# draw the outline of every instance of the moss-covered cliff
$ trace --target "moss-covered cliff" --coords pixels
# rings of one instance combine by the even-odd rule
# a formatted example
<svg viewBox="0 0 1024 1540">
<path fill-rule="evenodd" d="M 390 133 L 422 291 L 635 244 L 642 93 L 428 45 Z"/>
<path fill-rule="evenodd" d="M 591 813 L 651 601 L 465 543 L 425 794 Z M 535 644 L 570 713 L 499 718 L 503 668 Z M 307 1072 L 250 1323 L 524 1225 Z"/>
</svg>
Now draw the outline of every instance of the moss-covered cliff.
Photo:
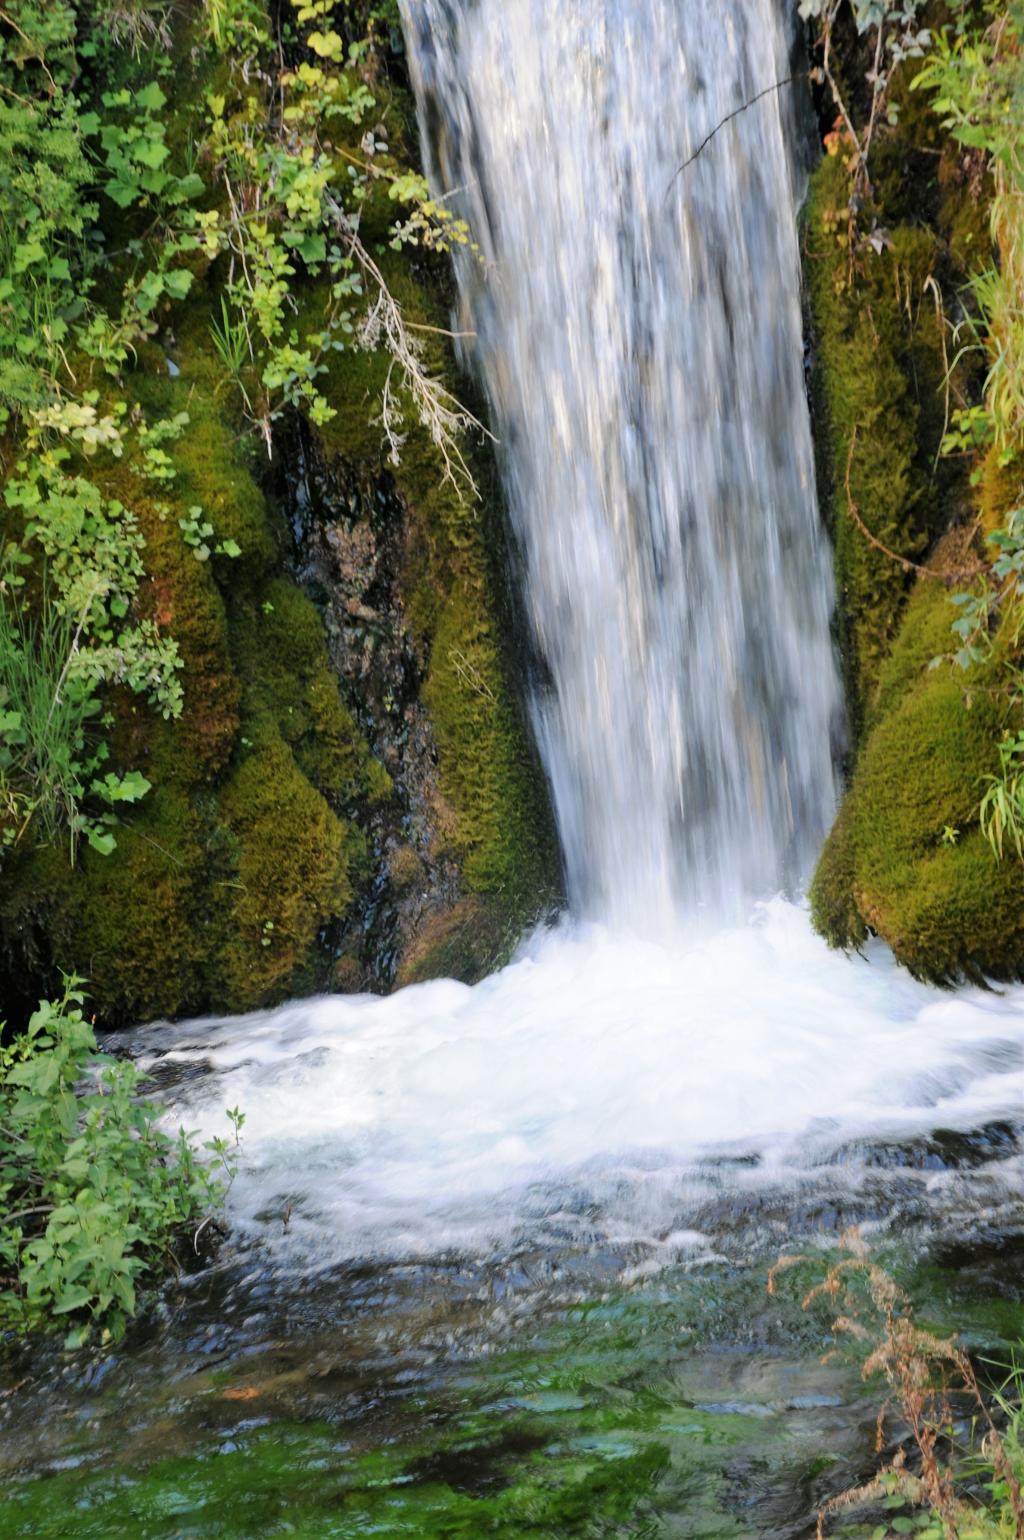
<svg viewBox="0 0 1024 1540">
<path fill-rule="evenodd" d="M 1016 721 L 1013 693 L 1006 690 L 1008 655 L 999 639 L 967 668 L 951 666 L 957 591 L 973 588 L 991 555 L 985 540 L 1014 504 L 1021 483 L 1013 462 L 991 450 L 979 469 L 972 454 L 943 455 L 942 442 L 954 410 L 979 399 L 984 372 L 979 350 L 959 350 L 952 326 L 963 319 L 964 289 L 972 273 L 994 262 L 988 207 L 992 186 L 982 155 L 953 142 L 923 93 L 909 89 L 919 66 L 910 60 L 893 85 L 896 124 L 883 126 L 871 151 L 869 197 L 862 207 L 853 189 L 849 135 L 837 123 L 812 181 L 805 217 L 806 276 L 812 317 L 818 438 L 823 451 L 825 501 L 834 535 L 839 630 L 852 722 L 850 786 L 811 885 L 812 918 L 832 945 L 852 948 L 876 932 L 916 974 L 938 980 L 1016 976 L 1024 966 L 1024 869 L 1017 860 L 998 860 L 978 821 L 982 788 L 999 767 L 999 739 Z M 844 65 L 851 101 L 864 60 L 848 35 Z"/>
<path fill-rule="evenodd" d="M 271 451 L 254 427 L 215 338 L 238 259 L 230 250 L 194 251 L 193 282 L 188 298 L 162 300 L 151 336 L 132 347 L 112 388 L 90 358 L 74 360 L 105 402 L 119 395 L 146 424 L 187 414 L 187 426 L 172 446 L 173 475 L 154 487 L 130 455 L 74 453 L 95 486 L 130 510 L 145 541 L 135 609 L 181 650 L 182 715 L 165 721 L 133 691 L 116 685 L 105 693 L 111 767 L 141 771 L 152 786 L 137 807 L 122 813 L 111 853 L 38 834 L 9 835 L 0 866 L 0 964 L 9 1011 L 51 989 L 59 971 L 83 974 L 103 1024 L 210 1010 L 244 1010 L 318 987 L 377 987 L 443 972 L 473 979 L 493 964 L 546 900 L 557 875 L 543 785 L 524 732 L 513 681 L 514 630 L 503 593 L 500 508 L 486 455 L 474 450 L 482 500 L 446 477 L 443 447 L 408 413 L 397 465 L 387 453 L 377 416 L 393 358 L 371 345 L 331 348 L 317 384 L 331 411 L 310 412 L 301 392 L 276 412 Z M 210 90 L 219 91 L 215 113 L 251 115 L 252 86 L 195 36 L 195 17 L 188 6 L 167 15 L 174 34 L 117 53 L 123 80 L 135 91 L 159 69 L 172 163 L 187 162 L 207 131 Z M 395 211 L 385 189 L 368 188 L 361 230 L 408 322 L 424 326 L 423 367 L 458 391 L 446 343 L 445 266 L 430 254 L 389 250 L 384 240 Z M 411 156 L 411 103 L 376 56 L 377 135 Z M 98 232 L 113 256 L 100 285 L 117 299 L 139 249 L 118 208 L 101 200 Z M 315 267 L 294 277 L 289 304 L 297 326 L 316 334 L 336 300 Z M 6 539 L 22 539 L 25 522 L 16 510 L 7 513 Z M 336 141 L 358 146 L 361 127 L 336 128 Z M 205 200 L 215 217 L 226 205 L 222 188 Z M 204 546 L 192 510 L 214 531 Z"/>
</svg>

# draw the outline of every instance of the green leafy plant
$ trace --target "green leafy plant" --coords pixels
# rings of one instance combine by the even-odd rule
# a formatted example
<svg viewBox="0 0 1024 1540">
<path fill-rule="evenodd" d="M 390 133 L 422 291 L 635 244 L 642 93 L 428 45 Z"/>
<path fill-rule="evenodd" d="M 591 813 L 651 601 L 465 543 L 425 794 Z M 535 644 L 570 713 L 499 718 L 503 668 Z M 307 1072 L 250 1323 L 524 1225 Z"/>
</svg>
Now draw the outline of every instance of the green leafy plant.
<svg viewBox="0 0 1024 1540">
<path fill-rule="evenodd" d="M 213 546 L 209 543 L 214 536 L 214 526 L 206 519 L 201 506 L 193 506 L 188 511 L 187 515 L 179 518 L 178 523 L 185 541 L 198 561 L 206 562 L 213 553 L 234 558 L 241 556 L 241 549 L 233 539 L 220 540 Z"/>
<path fill-rule="evenodd" d="M 17 592 L 8 582 L 0 582 L 0 816 L 3 844 L 16 845 L 34 818 L 51 840 L 66 830 L 73 851 L 80 837 L 104 855 L 114 848 L 115 807 L 139 800 L 149 789 L 149 783 L 138 771 L 119 776 L 108 770 L 101 777 L 100 770 L 109 752 L 104 742 L 88 735 L 102 710 L 96 691 L 97 674 L 81 645 L 89 609 L 88 597 L 77 617 L 61 609 L 46 586 L 35 614 L 20 608 Z"/>
<path fill-rule="evenodd" d="M 119 684 L 149 699 L 166 718 L 179 716 L 182 707 L 181 660 L 176 644 L 147 619 L 132 619 L 132 607 L 142 571 L 142 540 L 132 515 L 118 502 L 104 498 L 91 481 L 64 471 L 68 450 L 57 448 L 30 455 L 7 484 L 5 501 L 24 516 L 21 546 L 8 546 L 0 575 L 0 700 L 4 714 L 0 728 L 0 795 L 3 799 L 5 843 L 17 843 L 36 814 L 49 838 L 62 826 L 69 832 L 72 855 L 82 834 L 97 851 L 114 849 L 112 802 L 135 800 L 148 785 L 141 779 L 120 782 L 134 789 L 118 799 L 103 791 L 104 811 L 90 816 L 83 806 L 95 787 L 94 774 L 108 755 L 101 728 L 103 687 Z M 36 552 L 41 558 L 36 584 L 28 586 L 25 575 Z"/>
<path fill-rule="evenodd" d="M 395 250 L 408 243 L 443 251 L 472 242 L 466 225 L 432 197 L 422 176 L 395 165 L 378 130 L 365 131 L 359 154 L 344 144 L 346 128 L 362 128 L 377 103 L 358 66 L 366 60 L 368 43 L 348 45 L 332 24 L 332 0 L 291 0 L 292 22 L 286 25 L 297 64 L 278 73 L 279 95 L 272 113 L 249 92 L 240 108 L 223 89 L 209 94 L 209 151 L 227 201 L 227 213 L 209 212 L 201 224 L 206 250 L 230 255 L 232 277 L 211 330 L 219 357 L 241 390 L 247 412 L 271 450 L 274 425 L 286 409 L 302 409 L 316 426 L 326 425 L 336 413 L 320 388 L 328 354 L 349 349 L 384 352 L 391 361 L 376 417 L 394 463 L 400 460 L 406 415 L 411 412 L 441 450 L 446 476 L 473 492 L 473 479 L 458 442 L 461 434 L 482 426 L 424 366 L 423 350 L 361 232 L 361 209 L 376 183 L 386 182 L 390 200 L 408 212 L 393 225 L 390 243 Z M 329 276 L 327 304 L 315 330 L 299 331 L 294 322 L 297 285 L 306 277 Z"/>
<path fill-rule="evenodd" d="M 90 193 L 92 178 L 80 106 L 74 92 L 76 9 L 62 0 L 25 0 L 17 7 L 17 22 L 5 13 L 0 20 L 0 427 L 12 411 L 45 403 L 52 391 L 55 374 L 65 370 L 65 351 L 73 325 L 84 313 L 83 291 L 74 281 L 88 265 L 88 232 L 98 208 Z"/>
<path fill-rule="evenodd" d="M 1024 731 L 1005 737 L 999 744 L 999 772 L 987 778 L 979 809 L 981 828 L 997 856 L 1002 859 L 1007 842 L 1012 845 L 1019 859 L 1024 860 Z"/>
<path fill-rule="evenodd" d="M 1001 265 L 989 267 L 974 277 L 970 286 L 976 309 L 967 319 L 974 338 L 988 351 L 989 371 L 985 389 L 985 409 L 998 449 L 1014 452 L 1024 440 L 1024 243 L 1020 237 L 1024 213 L 1024 71 L 1020 63 L 1020 48 L 1024 35 L 1024 5 L 1018 0 L 996 4 L 991 2 L 982 8 L 982 24 L 962 10 L 957 22 L 938 31 L 912 87 L 929 92 L 944 129 L 967 150 L 984 154 L 991 168 L 996 188 L 991 215 L 993 239 L 1001 250 Z"/>
<path fill-rule="evenodd" d="M 82 980 L 69 976 L 60 999 L 42 1002 L 23 1032 L 0 1050 L 0 1328 L 18 1333 L 63 1326 L 67 1347 L 77 1347 L 95 1333 L 104 1341 L 120 1338 L 138 1305 L 140 1289 L 157 1281 L 174 1262 L 175 1248 L 222 1205 L 237 1159 L 227 1138 L 208 1142 L 203 1160 L 183 1129 L 174 1138 L 158 1126 L 162 1108 L 143 1097 L 145 1078 L 133 1064 L 97 1054 L 94 1032 L 84 1016 Z M 235 1108 L 228 1115 L 236 1141 L 245 1117 Z"/>
<path fill-rule="evenodd" d="M 979 484 L 986 464 L 1009 474 L 1024 452 L 1024 159 L 1024 73 L 1019 56 L 1024 34 L 1024 4 L 1019 0 L 965 11 L 937 33 L 912 87 L 929 93 L 946 131 L 968 152 L 985 158 L 995 183 L 990 226 L 999 261 L 971 279 L 965 322 L 967 346 L 982 350 L 989 360 L 983 400 L 956 412 L 942 445 L 943 453 L 978 456 L 973 482 Z M 1024 507 L 1015 500 L 1001 506 L 1001 527 L 985 532 L 989 558 L 973 588 L 952 596 L 958 613 L 952 627 L 961 642 L 951 656 L 961 668 L 988 664 L 1011 725 L 998 745 L 999 772 L 987 778 L 978 809 L 980 825 L 998 858 L 1011 844 L 1019 857 L 1024 856 L 1024 732 L 1020 727 L 1022 703 L 1020 641 L 1024 626 Z"/>
</svg>

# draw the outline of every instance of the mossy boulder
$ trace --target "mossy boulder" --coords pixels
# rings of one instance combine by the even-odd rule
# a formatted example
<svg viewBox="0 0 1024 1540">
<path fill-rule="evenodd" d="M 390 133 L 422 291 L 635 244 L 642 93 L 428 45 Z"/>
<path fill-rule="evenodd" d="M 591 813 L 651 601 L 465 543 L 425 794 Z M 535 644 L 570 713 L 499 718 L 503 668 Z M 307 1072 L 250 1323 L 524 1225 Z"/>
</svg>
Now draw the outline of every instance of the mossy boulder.
<svg viewBox="0 0 1024 1540">
<path fill-rule="evenodd" d="M 339 693 L 316 609 L 286 572 L 288 530 L 256 476 L 259 464 L 239 447 L 239 425 L 212 364 L 199 301 L 199 321 L 182 318 L 179 374 L 171 377 L 161 350 L 145 349 L 128 381 L 151 421 L 187 410 L 190 425 L 174 449 L 178 474 L 158 495 L 122 461 L 91 463 L 90 473 L 105 493 L 132 508 L 146 541 L 138 610 L 178 642 L 185 702 L 180 719 L 164 722 L 125 689 L 111 694 L 110 768 L 142 770 L 153 788 L 116 830 L 117 846 L 109 856 L 81 848 L 73 864 L 66 845 L 23 850 L 0 871 L 4 963 L 12 1000 L 52 989 L 60 969 L 87 977 L 93 1006 L 105 1026 L 208 1009 L 247 1009 L 326 982 L 333 960 L 324 938 L 345 916 L 366 873 L 366 842 L 347 815 L 388 794 L 388 783 Z M 235 540 L 242 554 L 198 560 L 179 523 L 196 504 L 214 526 L 217 540 Z"/>
<path fill-rule="evenodd" d="M 305 777 L 336 806 L 350 805 L 362 798 L 375 802 L 386 797 L 391 787 L 386 770 L 373 758 L 355 720 L 340 698 L 337 680 L 329 660 L 321 619 L 311 600 L 292 582 L 276 577 L 261 586 L 258 606 L 242 607 L 234 618 L 231 635 L 236 666 L 246 683 L 248 713 L 252 719 L 270 718 Z"/>
<path fill-rule="evenodd" d="M 417 659 L 416 709 L 426 714 L 432 766 L 424 787 L 413 790 L 408 814 L 422 835 L 419 854 L 436 889 L 436 905 L 418 910 L 414 932 L 406 942 L 420 977 L 429 955 L 444 970 L 443 949 L 419 946 L 419 928 L 432 929 L 460 898 L 482 897 L 493 920 L 487 931 L 502 937 L 502 947 L 484 946 L 492 963 L 503 960 L 523 928 L 546 907 L 558 885 L 558 856 L 543 776 L 531 743 L 516 679 L 522 672 L 505 585 L 507 564 L 500 494 L 491 458 L 464 437 L 459 447 L 476 479 L 478 491 L 452 470 L 408 395 L 400 392 L 404 416 L 399 457 L 386 456 L 379 426 L 367 426 L 367 414 L 387 375 L 389 364 L 377 354 L 331 354 L 321 387 L 337 414 L 316 431 L 318 452 L 343 484 L 386 480 L 388 515 L 400 528 L 378 531 L 379 540 L 394 539 L 398 546 L 388 625 L 402 631 L 406 648 Z M 378 258 L 390 289 L 420 341 L 422 365 L 457 397 L 465 397 L 469 382 L 456 377 L 441 334 L 446 323 L 445 292 L 440 283 L 415 281 L 404 258 L 390 251 Z M 305 297 L 312 316 L 324 298 L 314 285 Z M 396 978 L 407 980 L 412 965 L 399 958 Z M 475 970 L 460 966 L 458 977 Z"/>
<path fill-rule="evenodd" d="M 52 986 L 57 970 L 77 973 L 89 979 L 90 1007 L 104 1025 L 185 1013 L 201 1004 L 205 939 L 196 923 L 196 882 L 204 869 L 200 822 L 185 790 L 172 784 L 153 789 L 128 824 L 118 829 L 117 851 L 107 857 L 85 848 L 72 867 L 66 845 L 41 845 L 25 853 L 5 873 L 0 892 L 4 953 L 27 970 L 20 979 L 12 967 L 7 994 L 11 1004 L 20 998 L 31 980 L 39 992 Z"/>
<path fill-rule="evenodd" d="M 975 497 L 964 458 L 943 458 L 940 447 L 953 401 L 969 400 L 982 385 L 980 360 L 967 349 L 952 359 L 944 340 L 959 288 L 992 257 L 987 227 L 990 186 L 981 160 L 954 147 L 926 93 L 912 91 L 913 66 L 898 70 L 892 96 L 899 116 L 876 133 L 869 164 L 871 187 L 852 201 L 851 158 L 841 124 L 826 140 L 828 151 L 812 177 L 805 215 L 806 274 L 814 355 L 814 399 L 822 498 L 834 539 L 839 631 L 850 708 L 852 779 L 810 887 L 812 919 L 831 944 L 852 949 L 877 933 L 916 975 L 938 981 L 1016 977 L 1024 967 L 1024 867 L 1015 859 L 998 860 L 979 826 L 979 804 L 987 778 L 997 771 L 1010 700 L 998 643 L 991 657 L 964 672 L 947 661 L 958 644 L 950 628 L 959 613 L 950 600 L 979 560 L 970 531 L 994 529 L 1019 485 L 987 457 Z M 850 32 L 839 50 L 855 118 L 866 116 L 864 47 Z"/>
<path fill-rule="evenodd" d="M 1024 972 L 1024 865 L 1011 856 L 998 860 L 978 824 L 978 805 L 986 776 L 996 773 L 1005 706 L 1001 692 L 991 690 L 991 665 L 963 672 L 945 661 L 933 667 L 936 656 L 949 650 L 956 611 L 942 582 L 922 578 L 914 589 L 894 652 L 880 672 L 878 703 L 846 799 L 824 849 L 811 888 L 812 919 L 832 946 L 859 947 L 870 931 L 880 936 L 915 975 L 945 983 L 961 979 L 1011 979 Z"/>
</svg>

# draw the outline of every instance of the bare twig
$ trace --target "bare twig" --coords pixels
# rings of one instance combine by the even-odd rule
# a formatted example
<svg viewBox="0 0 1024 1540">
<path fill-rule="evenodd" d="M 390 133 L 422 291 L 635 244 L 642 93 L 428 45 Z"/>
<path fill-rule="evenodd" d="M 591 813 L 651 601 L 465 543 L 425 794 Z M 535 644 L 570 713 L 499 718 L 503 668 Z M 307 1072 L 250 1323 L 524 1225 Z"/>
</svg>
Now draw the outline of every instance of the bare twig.
<svg viewBox="0 0 1024 1540">
<path fill-rule="evenodd" d="M 420 347 L 411 335 L 403 313 L 379 267 L 362 242 L 345 211 L 335 199 L 329 196 L 326 203 L 337 231 L 347 242 L 351 255 L 377 292 L 359 326 L 359 341 L 368 350 L 382 343 L 392 357 L 382 392 L 380 420 L 394 460 L 398 461 L 403 441 L 400 431 L 401 413 L 391 385 L 395 366 L 412 398 L 419 420 L 440 452 L 446 481 L 467 487 L 473 496 L 477 495 L 476 484 L 457 440 L 462 433 L 475 430 L 496 443 L 494 435 L 423 366 Z"/>
<path fill-rule="evenodd" d="M 883 542 L 868 528 L 852 495 L 851 476 L 858 432 L 856 425 L 851 435 L 844 478 L 848 511 L 856 526 L 871 546 L 900 566 L 905 573 L 913 572 L 921 576 L 942 581 L 947 586 L 954 582 L 970 580 L 989 573 L 991 569 L 988 563 L 977 563 L 968 568 L 949 570 L 936 569 L 916 562 L 910 558 L 894 551 Z"/>
<path fill-rule="evenodd" d="M 696 160 L 707 146 L 728 123 L 746 111 L 763 98 L 777 91 L 799 79 L 806 78 L 815 72 L 805 72 L 794 73 L 771 84 L 724 116 L 704 138 L 693 153 L 679 166 L 669 183 L 666 195 L 667 197 L 679 176 Z"/>
</svg>

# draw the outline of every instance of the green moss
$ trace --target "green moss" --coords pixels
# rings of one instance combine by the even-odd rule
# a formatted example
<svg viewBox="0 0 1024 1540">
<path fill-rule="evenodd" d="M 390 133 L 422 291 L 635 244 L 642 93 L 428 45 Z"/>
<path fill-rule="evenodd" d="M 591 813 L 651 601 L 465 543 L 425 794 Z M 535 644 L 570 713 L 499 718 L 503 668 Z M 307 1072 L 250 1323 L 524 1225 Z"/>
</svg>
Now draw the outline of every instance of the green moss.
<svg viewBox="0 0 1024 1540">
<path fill-rule="evenodd" d="M 240 558 L 213 557 L 214 572 L 233 590 L 242 582 L 254 582 L 281 562 L 281 529 L 256 477 L 262 469 L 256 458 L 257 445 L 238 412 L 237 391 L 217 359 L 211 339 L 212 296 L 201 291 L 174 314 L 173 331 L 168 338 L 168 355 L 180 372 L 171 378 L 162 352 L 150 368 L 133 376 L 131 382 L 150 422 L 187 411 L 190 423 L 170 449 L 178 473 L 172 488 L 176 519 L 193 506 L 200 506 L 214 529 L 215 542 L 234 540 L 241 552 Z"/>
<path fill-rule="evenodd" d="M 114 692 L 110 740 L 113 766 L 143 770 L 154 788 L 117 828 L 117 848 L 106 858 L 85 849 L 73 870 L 64 851 L 32 851 L 5 867 L 0 895 L 7 964 L 13 976 L 29 973 L 48 986 L 60 968 L 86 975 L 101 1022 L 115 1024 L 215 1007 L 247 1009 L 320 981 L 320 934 L 344 913 L 365 873 L 365 841 L 337 812 L 345 804 L 383 799 L 391 790 L 386 771 L 374 762 L 338 692 L 317 611 L 292 581 L 268 574 L 282 562 L 279 517 L 255 479 L 256 467 L 240 448 L 230 397 L 221 389 L 201 299 L 183 311 L 176 346 L 183 373 L 172 380 L 159 349 L 142 349 L 138 369 L 127 378 L 150 421 L 186 410 L 190 426 L 172 449 L 179 474 L 158 493 L 123 461 L 90 462 L 89 474 L 134 512 L 146 539 L 144 576 L 137 608 L 179 643 L 185 704 L 179 721 L 163 722 L 127 691 Z M 197 561 L 177 522 L 198 502 L 222 539 L 237 539 L 243 556 Z"/>
<path fill-rule="evenodd" d="M 504 544 L 495 494 L 483 503 L 446 477 L 442 456 L 408 404 L 400 462 L 390 470 L 407 515 L 401 584 L 403 607 L 419 654 L 427 660 L 422 696 L 434 724 L 439 760 L 438 824 L 449 850 L 458 860 L 468 892 L 499 898 L 502 934 L 534 916 L 554 883 L 555 847 L 545 792 L 510 683 L 509 620 L 500 599 Z M 349 463 L 380 464 L 383 452 L 380 427 L 370 421 L 389 366 L 379 355 L 333 354 L 323 388 L 337 415 L 319 432 L 324 452 Z M 389 253 L 380 260 L 391 289 L 410 321 L 443 328 L 444 313 L 436 292 L 412 280 L 405 260 Z M 439 337 L 424 332 L 424 364 L 457 395 L 464 396 L 467 382 L 453 378 L 450 359 Z M 463 446 L 482 482 L 491 473 L 484 456 L 474 461 L 470 446 Z M 314 289 L 307 300 L 314 315 L 321 301 Z"/>
<path fill-rule="evenodd" d="M 851 500 L 870 534 L 899 557 L 920 558 L 940 529 L 943 513 L 931 471 L 942 427 L 943 352 L 940 325 L 926 284 L 937 261 L 936 239 L 929 231 L 908 226 L 892 228 L 887 244 L 858 256 L 852 274 L 845 239 L 845 209 L 849 194 L 848 175 L 839 156 L 826 156 L 813 177 L 806 213 L 807 268 L 811 298 L 824 433 L 831 486 L 830 510 L 835 552 L 841 638 L 852 713 L 859 733 L 877 690 L 879 672 L 895 633 L 909 580 L 900 563 L 871 544 L 850 509 Z"/>
<path fill-rule="evenodd" d="M 455 812 L 450 841 L 462 860 L 467 884 L 473 892 L 507 893 L 514 906 L 527 897 L 525 876 L 539 856 L 537 819 L 532 796 L 531 773 L 514 713 L 508 701 L 492 626 L 482 597 L 481 584 L 462 578 L 455 581 L 433 639 L 425 697 L 434 719 L 441 760 L 441 791 Z"/>
<path fill-rule="evenodd" d="M 198 562 L 184 541 L 176 520 L 182 505 L 173 499 L 166 513 L 160 512 L 143 484 L 123 471 L 108 489 L 133 510 L 145 537 L 146 576 L 140 592 L 139 611 L 176 641 L 182 658 L 183 710 L 172 736 L 155 733 L 152 714 L 132 697 L 118 702 L 119 742 L 123 745 L 125 762 L 145 769 L 157 748 L 168 751 L 163 778 L 172 777 L 184 784 L 197 784 L 219 772 L 230 758 L 239 726 L 240 686 L 232 665 L 226 604 L 208 563 Z"/>
<path fill-rule="evenodd" d="M 873 244 L 862 237 L 852 259 L 845 243 L 850 182 L 841 152 L 825 158 L 813 177 L 806 215 L 807 274 L 815 341 L 818 425 L 835 548 L 840 630 L 857 754 L 852 784 L 821 857 L 811 890 L 813 922 L 834 946 L 859 946 L 871 929 L 917 974 L 938 980 L 1016 976 L 1024 964 L 1024 866 L 1012 860 L 997 861 L 978 827 L 978 807 L 985 779 L 998 768 L 997 747 L 1008 697 L 997 658 L 967 675 L 935 660 L 954 650 L 952 590 L 965 585 L 956 575 L 976 562 L 967 525 L 993 529 L 1010 505 L 1020 478 L 1005 477 L 990 453 L 982 468 L 977 510 L 972 505 L 964 462 L 943 460 L 938 451 L 951 402 L 972 400 L 982 366 L 976 354 L 962 349 L 947 386 L 941 312 L 954 313 L 953 292 L 992 257 L 988 220 L 991 186 L 981 159 L 952 144 L 926 95 L 909 90 L 912 68 L 897 79 L 893 96 L 899 122 L 877 134 L 871 153 L 871 194 L 859 217 L 860 230 L 876 232 Z M 915 579 L 912 562 L 951 579 Z M 864 78 L 863 60 L 851 66 L 851 81 Z"/>
<path fill-rule="evenodd" d="M 165 724 L 128 692 L 112 691 L 111 765 L 144 772 L 154 788 L 137 809 L 125 813 L 110 857 L 85 853 L 74 871 L 63 852 L 23 849 L 0 873 L 4 965 L 27 994 L 68 967 L 88 975 L 103 1025 L 212 1008 L 248 1009 L 328 980 L 326 948 L 370 874 L 363 824 L 379 832 L 392 781 L 341 697 L 317 609 L 287 576 L 290 530 L 268 493 L 264 451 L 217 356 L 211 335 L 227 264 L 192 256 L 193 288 L 184 303 L 161 306 L 158 333 L 139 345 L 116 390 L 151 423 L 187 412 L 189 425 L 169 449 L 177 475 L 164 487 L 134 475 L 131 458 L 90 457 L 87 473 L 135 513 L 146 540 L 145 571 L 135 609 L 178 642 L 185 704 L 180 720 Z M 404 513 L 401 600 L 438 748 L 437 845 L 460 866 L 477 933 L 454 916 L 446 944 L 420 948 L 438 971 L 477 975 L 505 953 L 517 927 L 535 914 L 553 862 L 546 801 L 509 686 L 508 629 L 500 601 L 500 519 L 445 481 L 443 458 L 409 410 L 401 463 L 392 470 Z M 385 353 L 332 352 L 323 385 L 336 414 L 322 431 L 323 450 L 370 478 L 387 474 L 377 408 L 390 363 Z M 180 160 L 217 63 L 188 46 L 189 16 L 175 30 L 175 75 L 168 79 L 168 142 Z M 447 304 L 439 262 L 385 250 L 378 258 L 392 292 L 410 321 L 444 328 Z M 402 154 L 415 124 L 409 96 L 389 87 L 381 97 L 388 142 Z M 373 188 L 360 216 L 363 238 L 382 241 L 396 211 L 383 183 Z M 294 323 L 300 335 L 321 331 L 329 286 L 308 282 Z M 423 364 L 459 395 L 451 353 L 441 335 L 423 331 Z M 198 561 L 180 526 L 194 507 L 214 528 L 210 560 Z M 101 281 L 104 296 L 117 307 L 131 254 L 110 260 Z M 97 366 L 74 359 L 79 379 L 106 399 L 112 388 Z M 111 249 L 126 250 L 126 230 L 110 225 Z M 241 550 L 235 559 L 215 549 L 228 540 Z"/>
<path fill-rule="evenodd" d="M 957 615 L 950 591 L 938 580 L 923 580 L 912 589 L 899 630 L 888 657 L 880 670 L 877 690 L 868 726 L 883 719 L 932 668 L 936 659 L 948 657 L 955 640 L 952 627 Z M 973 564 L 974 558 L 965 547 L 963 534 L 956 532 L 947 537 L 930 556 L 929 564 L 935 571 L 954 570 Z"/>
<path fill-rule="evenodd" d="M 997 769 L 1003 706 L 983 669 L 966 675 L 946 664 L 930 668 L 932 657 L 949 648 L 949 624 L 954 614 L 945 588 L 935 581 L 922 580 L 915 590 L 899 640 L 882 674 L 880 696 L 883 705 L 866 739 L 844 806 L 823 852 L 811 891 L 813 922 L 833 945 L 856 946 L 870 927 L 915 974 L 945 983 L 961 978 L 1010 978 L 1024 970 L 1024 865 L 1012 859 L 997 860 L 978 826 L 978 805 L 984 777 Z"/>
<path fill-rule="evenodd" d="M 71 869 L 66 847 L 42 846 L 27 852 L 4 887 L 2 904 L 7 955 L 23 956 L 42 986 L 51 984 L 59 970 L 79 973 L 89 981 L 90 1007 L 105 1024 L 118 1024 L 178 1014 L 193 1008 L 201 997 L 199 973 L 204 941 L 194 922 L 196 876 L 203 870 L 199 823 L 186 792 L 172 785 L 155 788 L 118 833 L 117 851 L 106 857 L 83 849 L 77 867 Z"/>
<path fill-rule="evenodd" d="M 357 865 L 364 849 L 358 832 L 342 823 L 300 770 L 286 742 L 264 725 L 259 739 L 230 778 L 219 799 L 219 811 L 237 848 L 234 878 L 225 884 L 226 923 L 213 967 L 219 995 L 227 1009 L 245 1009 L 254 1002 L 278 999 L 307 983 L 319 930 L 349 905 L 353 892 L 349 867 Z"/>
<path fill-rule="evenodd" d="M 938 222 L 948 246 L 955 268 L 966 274 L 972 274 L 990 266 L 993 258 L 990 212 L 992 180 L 982 156 L 967 154 L 962 147 L 950 142 L 944 148 L 939 163 L 938 178 L 942 196 Z"/>
<path fill-rule="evenodd" d="M 854 899 L 855 859 L 851 800 L 847 799 L 842 806 L 821 854 L 810 890 L 811 915 L 814 926 L 834 948 L 858 950 L 867 939 L 868 929 Z"/>
<path fill-rule="evenodd" d="M 457 902 L 452 909 L 432 914 L 403 956 L 396 983 L 397 988 L 438 978 L 452 978 L 468 984 L 476 983 L 507 961 L 510 950 L 518 939 L 518 931 L 510 929 L 508 914 L 499 902 L 479 895 L 472 895 Z"/>
<path fill-rule="evenodd" d="M 261 587 L 259 606 L 240 607 L 232 626 L 232 645 L 240 673 L 248 685 L 247 709 L 255 721 L 268 714 L 291 749 L 301 770 L 317 789 L 340 804 L 362 799 L 378 802 L 389 794 L 392 783 L 383 765 L 373 759 L 356 723 L 340 699 L 337 680 L 330 665 L 321 620 L 311 601 L 291 582 L 274 578 Z"/>
</svg>

